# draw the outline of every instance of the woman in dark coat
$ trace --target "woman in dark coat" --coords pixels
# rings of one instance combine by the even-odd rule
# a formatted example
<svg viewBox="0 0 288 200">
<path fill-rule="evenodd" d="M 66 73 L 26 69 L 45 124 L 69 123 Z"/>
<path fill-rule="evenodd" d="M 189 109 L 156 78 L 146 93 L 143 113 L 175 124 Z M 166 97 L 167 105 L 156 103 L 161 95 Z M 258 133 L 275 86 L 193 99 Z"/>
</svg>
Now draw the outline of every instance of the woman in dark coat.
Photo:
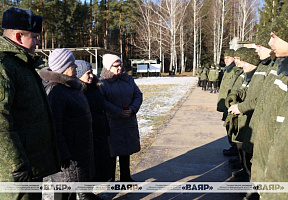
<svg viewBox="0 0 288 200">
<path fill-rule="evenodd" d="M 71 51 L 64 49 L 55 49 L 50 55 L 48 59 L 49 68 L 43 68 L 39 73 L 44 82 L 44 86 L 46 90 L 51 108 L 56 124 L 57 142 L 59 150 L 61 167 L 61 172 L 55 174 L 51 176 L 53 182 L 86 182 L 91 181 L 92 176 L 94 176 L 94 167 L 92 125 L 92 118 L 88 103 L 82 91 L 82 85 L 76 76 L 76 70 L 75 59 Z M 74 193 L 54 193 L 54 199 L 76 199 L 76 194 Z M 78 193 L 78 199 L 92 199 L 88 196 L 93 194 Z"/>
<path fill-rule="evenodd" d="M 76 60 L 75 63 L 77 66 L 77 76 L 82 84 L 83 86 L 83 92 L 87 99 L 89 104 L 92 117 L 93 140 L 94 144 L 94 149 L 95 171 L 95 175 L 92 181 L 97 182 L 105 182 L 111 180 L 111 173 L 110 154 L 108 142 L 109 126 L 106 114 L 104 100 L 104 96 L 101 94 L 100 89 L 101 82 L 99 80 L 92 72 L 92 67 L 90 63 L 83 60 Z"/>
<path fill-rule="evenodd" d="M 122 65 L 122 61 L 118 56 L 110 54 L 105 54 L 103 57 L 103 67 L 100 80 L 102 81 L 101 91 L 105 98 L 105 104 L 110 130 L 110 135 L 108 139 L 110 150 L 112 169 L 112 181 L 115 177 L 116 157 L 119 156 L 120 168 L 120 181 L 125 182 L 133 181 L 130 175 L 130 155 L 139 151 L 140 151 L 140 145 L 138 125 L 136 115 L 142 103 L 142 94 L 138 87 L 135 83 L 133 78 L 127 74 Z"/>
</svg>

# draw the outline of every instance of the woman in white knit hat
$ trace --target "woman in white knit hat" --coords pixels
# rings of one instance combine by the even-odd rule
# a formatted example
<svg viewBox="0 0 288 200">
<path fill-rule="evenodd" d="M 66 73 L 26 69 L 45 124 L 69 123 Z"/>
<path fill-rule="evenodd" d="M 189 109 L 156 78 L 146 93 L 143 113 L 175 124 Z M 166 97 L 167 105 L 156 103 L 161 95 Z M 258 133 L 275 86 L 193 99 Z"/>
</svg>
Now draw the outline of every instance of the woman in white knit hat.
<svg viewBox="0 0 288 200">
<path fill-rule="evenodd" d="M 124 68 L 123 68 L 121 59 L 117 56 L 112 54 L 105 54 L 103 57 L 103 67 L 100 80 L 102 81 L 101 91 L 105 98 L 105 106 L 110 129 L 110 134 L 108 141 L 110 150 L 112 171 L 112 181 L 115 180 L 116 157 L 119 156 L 120 168 L 120 182 L 130 182 L 134 181 L 130 175 L 130 155 L 139 151 L 140 151 L 140 146 L 139 133 L 136 115 L 142 103 L 142 94 L 138 87 L 135 83 L 133 78 L 127 74 Z"/>
<path fill-rule="evenodd" d="M 61 171 L 51 176 L 53 182 L 89 182 L 94 175 L 93 139 L 92 132 L 92 118 L 88 103 L 82 91 L 82 84 L 78 81 L 75 60 L 72 52 L 65 49 L 55 49 L 50 55 L 48 59 L 49 68 L 44 68 L 38 73 L 44 81 L 43 83 L 46 91 L 51 108 L 56 124 L 57 141 L 61 166 Z M 54 193 L 54 199 L 76 199 L 76 193 Z M 78 199 L 91 199 L 93 194 L 91 193 L 78 193 Z"/>
</svg>

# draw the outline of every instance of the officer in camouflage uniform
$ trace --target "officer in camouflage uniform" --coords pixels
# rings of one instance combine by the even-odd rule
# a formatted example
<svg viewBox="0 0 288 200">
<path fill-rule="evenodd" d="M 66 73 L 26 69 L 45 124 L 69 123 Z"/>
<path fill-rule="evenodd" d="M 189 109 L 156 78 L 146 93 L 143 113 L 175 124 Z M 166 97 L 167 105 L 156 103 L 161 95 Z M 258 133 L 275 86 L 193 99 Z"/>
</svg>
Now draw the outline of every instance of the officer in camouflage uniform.
<svg viewBox="0 0 288 200">
<path fill-rule="evenodd" d="M 254 131 L 253 129 L 252 142 L 254 142 L 253 158 L 251 174 L 251 181 L 255 182 L 278 181 L 287 182 L 287 159 L 285 153 L 287 150 L 287 137 L 286 122 L 287 110 L 288 106 L 287 101 L 288 65 L 288 11 L 286 8 L 281 15 L 275 18 L 272 24 L 271 38 L 268 44 L 275 53 L 277 58 L 273 68 L 277 70 L 272 79 L 268 88 L 265 80 L 264 89 L 255 109 L 254 116 L 258 118 L 258 124 L 253 124 Z M 287 199 L 288 197 L 287 193 L 275 194 L 277 193 L 259 193 L 264 199 Z M 255 115 L 257 108 L 262 112 Z"/>
<path fill-rule="evenodd" d="M 59 165 L 58 154 L 56 144 L 55 128 L 53 123 L 52 116 L 47 98 L 42 82 L 35 69 L 39 67 L 45 63 L 34 53 L 36 45 L 40 45 L 38 38 L 42 28 L 42 16 L 33 15 L 31 10 L 15 7 L 11 7 L 3 12 L 2 25 L 2 29 L 4 29 L 4 35 L 0 37 L 0 78 L 1 82 L 0 89 L 0 103 L 1 111 L 0 116 L 1 120 L 0 149 L 0 182 L 26 182 L 31 181 L 42 182 L 42 178 L 59 171 Z M 0 200 L 21 199 L 42 199 L 42 193 L 0 193 Z"/>
<path fill-rule="evenodd" d="M 267 75 L 267 71 L 271 68 L 269 64 L 271 63 L 271 50 L 268 44 L 270 37 L 270 31 L 264 31 L 258 35 L 256 39 L 256 51 L 261 61 L 256 70 L 249 84 L 249 87 L 246 87 L 234 93 L 232 93 L 227 97 L 226 101 L 230 102 L 240 98 L 240 103 L 232 105 L 228 110 L 232 113 L 237 115 L 241 113 L 245 115 L 249 114 L 253 114 L 257 101 L 258 97 L 261 92 L 263 84 Z M 250 143 L 250 140 L 252 132 L 251 126 L 246 122 L 245 131 L 245 135 L 243 139 L 243 143 L 242 148 L 244 165 L 248 174 L 251 175 L 251 163 L 250 161 L 252 157 L 253 149 L 253 144 Z"/>
</svg>

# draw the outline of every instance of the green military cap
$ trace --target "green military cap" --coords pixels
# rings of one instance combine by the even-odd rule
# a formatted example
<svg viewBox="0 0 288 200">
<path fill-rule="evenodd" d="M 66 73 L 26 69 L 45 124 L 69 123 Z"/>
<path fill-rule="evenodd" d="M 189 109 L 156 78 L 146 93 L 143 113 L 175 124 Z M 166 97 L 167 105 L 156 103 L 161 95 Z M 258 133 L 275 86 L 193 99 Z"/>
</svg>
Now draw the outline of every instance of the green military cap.
<svg viewBox="0 0 288 200">
<path fill-rule="evenodd" d="M 259 45 L 265 47 L 269 49 L 271 48 L 268 44 L 268 43 L 270 39 L 270 35 L 271 31 L 267 30 L 263 31 L 256 36 L 256 42 L 255 40 L 256 45 Z"/>
<path fill-rule="evenodd" d="M 275 17 L 275 18 L 272 22 L 271 27 L 271 31 L 278 37 L 287 42 L 288 42 L 288 12 L 288 8 L 284 10 L 279 16 Z"/>
<path fill-rule="evenodd" d="M 224 53 L 224 57 L 234 57 L 235 50 L 233 49 L 226 49 Z"/>
<path fill-rule="evenodd" d="M 259 66 L 258 65 L 260 61 L 260 59 L 258 55 L 255 50 L 255 48 L 246 48 L 245 51 L 244 50 L 241 57 L 241 61 L 244 61 L 253 65 Z"/>
<path fill-rule="evenodd" d="M 246 47 L 242 47 L 238 48 L 235 52 L 234 57 L 240 57 L 240 60 L 242 60 L 242 56 L 244 52 L 249 48 Z"/>
</svg>

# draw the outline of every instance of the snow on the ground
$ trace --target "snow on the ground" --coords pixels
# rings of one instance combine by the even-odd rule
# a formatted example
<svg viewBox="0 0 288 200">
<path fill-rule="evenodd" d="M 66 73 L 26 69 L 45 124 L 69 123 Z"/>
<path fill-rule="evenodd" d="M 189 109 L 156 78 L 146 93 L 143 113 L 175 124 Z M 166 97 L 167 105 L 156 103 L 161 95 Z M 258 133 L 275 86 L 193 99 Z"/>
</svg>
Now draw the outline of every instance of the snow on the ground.
<svg viewBox="0 0 288 200">
<path fill-rule="evenodd" d="M 153 118 L 158 117 L 165 116 L 170 114 L 172 108 L 191 90 L 193 85 L 197 83 L 198 77 L 150 77 L 146 78 L 135 79 L 136 84 L 141 88 L 141 85 L 148 85 L 152 87 L 155 85 L 159 86 L 160 85 L 169 85 L 169 88 L 165 87 L 165 89 L 160 91 L 155 92 L 154 96 L 147 98 L 145 98 L 138 113 L 137 114 L 140 135 L 142 137 L 152 132 L 155 127 L 153 122 Z M 141 91 L 144 92 L 144 97 L 145 97 L 145 91 Z"/>
</svg>

